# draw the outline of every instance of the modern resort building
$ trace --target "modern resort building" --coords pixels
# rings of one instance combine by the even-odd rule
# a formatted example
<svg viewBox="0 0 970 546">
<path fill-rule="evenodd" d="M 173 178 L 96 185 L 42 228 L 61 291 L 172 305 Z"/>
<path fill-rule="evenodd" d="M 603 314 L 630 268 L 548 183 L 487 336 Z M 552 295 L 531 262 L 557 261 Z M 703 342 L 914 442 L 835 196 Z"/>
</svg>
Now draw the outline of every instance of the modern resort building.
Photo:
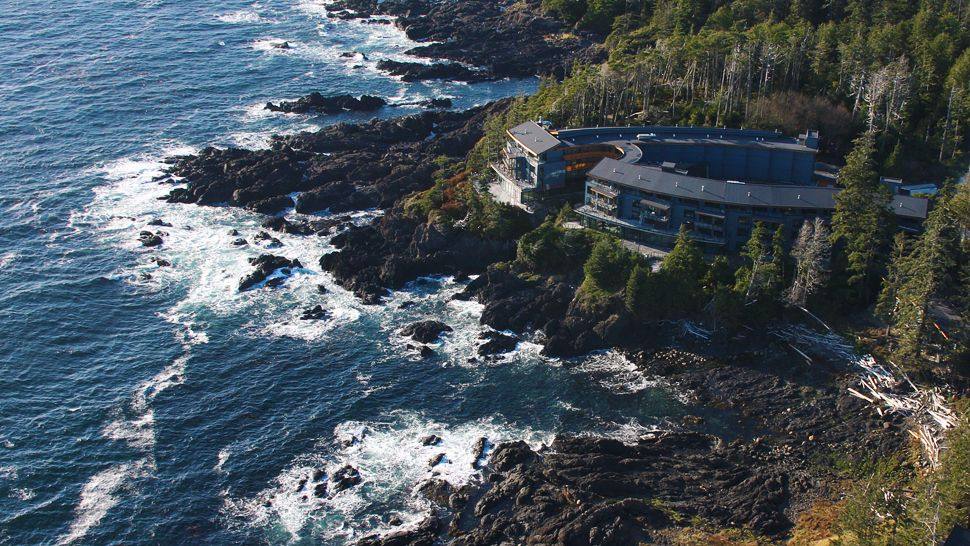
<svg viewBox="0 0 970 546">
<path fill-rule="evenodd" d="M 816 171 L 818 132 L 808 131 L 794 139 L 777 132 L 724 128 L 640 126 L 551 130 L 547 123 L 529 121 L 510 129 L 501 159 L 492 166 L 498 177 L 491 191 L 499 200 L 529 209 L 553 197 L 582 203 L 575 209 L 585 226 L 612 232 L 627 240 L 667 247 L 684 225 L 694 238 L 712 250 L 735 252 L 745 243 L 755 222 L 783 226 L 792 238 L 805 219 L 831 216 L 839 189 L 832 184 L 832 173 Z M 917 229 L 927 214 L 927 199 L 895 194 L 891 205 L 902 229 Z"/>
</svg>

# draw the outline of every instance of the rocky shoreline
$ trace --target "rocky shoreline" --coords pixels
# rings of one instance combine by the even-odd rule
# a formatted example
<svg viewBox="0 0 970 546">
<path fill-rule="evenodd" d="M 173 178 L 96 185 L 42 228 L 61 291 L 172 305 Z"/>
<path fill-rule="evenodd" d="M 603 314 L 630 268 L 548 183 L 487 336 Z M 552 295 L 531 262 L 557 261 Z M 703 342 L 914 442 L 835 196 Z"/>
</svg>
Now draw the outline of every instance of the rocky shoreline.
<svg viewBox="0 0 970 546">
<path fill-rule="evenodd" d="M 790 357 L 776 344 L 753 342 L 746 351 L 716 359 L 679 349 L 648 350 L 631 356 L 644 371 L 662 376 L 675 387 L 692 393 L 694 408 L 719 408 L 735 417 L 740 435 L 729 441 L 704 431 L 704 418 L 691 415 L 678 430 L 644 435 L 632 444 L 606 438 L 561 436 L 537 451 L 520 441 L 497 445 L 479 482 L 458 488 L 432 478 L 418 490 L 440 508 L 415 528 L 363 539 L 361 545 L 426 545 L 443 541 L 454 545 L 529 544 L 624 545 L 641 543 L 672 544 L 682 527 L 745 528 L 770 539 L 783 539 L 800 513 L 827 494 L 839 479 L 831 463 L 848 458 L 892 453 L 906 441 L 901 421 L 883 417 L 844 389 L 856 377 L 839 363 L 818 360 L 818 367 L 792 366 Z"/>
<path fill-rule="evenodd" d="M 174 158 L 162 181 L 182 182 L 165 197 L 169 202 L 235 206 L 270 215 L 263 228 L 307 236 L 330 234 L 338 251 L 322 256 L 319 263 L 342 286 L 368 304 L 380 304 L 387 292 L 423 275 L 450 274 L 461 280 L 478 273 L 455 298 L 479 301 L 484 307 L 481 322 L 491 327 L 478 351 L 481 356 L 511 350 L 522 336 L 537 333 L 547 356 L 570 357 L 605 348 L 621 349 L 645 374 L 661 378 L 678 391 L 690 393 L 692 414 L 671 431 L 643 436 L 631 443 L 605 438 L 563 436 L 537 450 L 519 441 L 495 446 L 482 470 L 481 479 L 458 488 L 434 478 L 418 489 L 436 508 L 419 526 L 360 540 L 365 545 L 609 544 L 674 543 L 677 530 L 687 526 L 742 527 L 773 540 L 787 536 L 798 514 L 827 493 L 838 478 L 831 466 L 833 459 L 894 452 L 905 442 L 903 422 L 881 416 L 846 390 L 856 373 L 824 355 L 812 355 L 814 364 L 806 365 L 773 337 L 752 335 L 702 342 L 686 338 L 670 323 L 637 328 L 617 298 L 589 307 L 576 296 L 583 279 L 580 266 L 556 275 L 524 274 L 509 263 L 515 259 L 519 233 L 491 236 L 413 214 L 404 207 L 407 197 L 431 188 L 442 164 L 463 161 L 483 133 L 485 120 L 508 106 L 507 100 L 462 112 L 432 111 L 401 118 L 329 126 L 317 132 L 274 137 L 269 150 L 205 149 L 195 155 Z M 538 0 L 446 2 L 419 0 L 338 0 L 328 9 L 333 18 L 389 17 L 414 40 L 432 43 L 413 49 L 411 54 L 450 62 L 383 64 L 404 79 L 456 78 L 471 81 L 559 72 L 576 60 L 601 54 L 592 36 L 566 36 L 562 24 L 538 14 Z M 371 111 L 387 104 L 378 97 L 311 96 L 270 108 L 288 112 Z M 300 262 L 269 254 L 251 260 L 255 270 L 240 281 L 240 291 L 282 282 Z M 277 214 L 291 208 L 301 213 L 340 213 L 378 208 L 386 213 L 369 225 L 357 226 L 340 219 L 290 221 Z M 418 343 L 430 343 L 451 326 L 430 321 L 406 325 L 400 333 Z M 735 435 L 724 438 L 723 427 L 707 425 L 705 415 L 734 423 Z M 319 307 L 304 310 L 303 320 L 323 319 L 327 311 Z M 487 438 L 477 445 L 476 466 L 485 461 Z M 143 245 L 161 244 L 161 235 L 145 232 Z M 348 469 L 345 481 L 350 488 L 360 480 Z"/>
<path fill-rule="evenodd" d="M 335 213 L 374 208 L 391 208 L 402 196 L 429 188 L 438 158 L 462 159 L 482 135 L 482 126 L 491 113 L 503 107 L 508 102 L 499 102 L 462 112 L 430 111 L 413 116 L 355 124 L 343 123 L 329 126 L 317 132 L 273 137 L 271 148 L 259 150 L 205 148 L 195 155 L 170 158 L 171 165 L 160 180 L 176 177 L 185 181 L 185 187 L 174 188 L 166 198 L 170 202 L 237 206 L 267 214 L 274 214 L 293 207 L 300 213 L 312 213 L 326 210 Z M 293 193 L 299 193 L 299 200 L 293 200 Z"/>
<path fill-rule="evenodd" d="M 255 152 L 207 149 L 197 156 L 176 159 L 170 174 L 185 178 L 186 189 L 172 191 L 169 200 L 241 206 L 264 212 L 278 210 L 265 204 L 301 190 L 296 209 L 344 211 L 376 206 L 389 208 L 384 216 L 365 226 L 348 225 L 331 240 L 339 251 L 322 256 L 321 266 L 366 303 L 379 304 L 387 291 L 425 274 L 452 274 L 461 280 L 478 273 L 455 298 L 482 302 L 482 322 L 499 331 L 511 331 L 520 336 L 539 331 L 546 355 L 569 357 L 606 347 L 620 348 L 647 374 L 662 378 L 678 391 L 690 392 L 696 413 L 714 412 L 737 421 L 737 438 L 720 438 L 699 415 L 666 433 L 642 437 L 634 444 L 593 437 L 558 437 L 551 446 L 536 450 L 520 442 L 498 445 L 491 454 L 480 481 L 456 490 L 448 483 L 432 480 L 419 489 L 439 508 L 420 526 L 361 540 L 361 545 L 533 543 L 592 544 L 669 543 L 675 531 L 693 520 L 715 527 L 744 527 L 766 537 L 784 538 L 799 512 L 825 493 L 837 477 L 826 462 L 838 457 L 891 452 L 903 445 L 903 422 L 882 417 L 845 390 L 856 375 L 844 365 L 813 354 L 814 365 L 806 366 L 786 347 L 765 335 L 691 342 L 670 324 L 636 330 L 617 300 L 591 309 L 576 302 L 582 271 L 548 276 L 525 275 L 506 264 L 515 257 L 517 238 L 491 238 L 406 214 L 403 198 L 432 185 L 431 159 L 442 154 L 462 159 L 480 135 L 484 117 L 505 105 L 497 104 L 463 113 L 431 112 L 400 119 L 330 127 L 319 132 L 275 139 L 273 149 Z M 329 233 L 342 222 L 331 219 L 292 221 L 276 216 L 263 223 L 266 229 L 310 236 Z M 240 282 L 241 291 L 300 265 L 270 254 L 253 261 L 256 270 Z M 422 343 L 449 329 L 444 323 L 417 323 L 401 332 Z M 516 337 L 497 333 L 483 341 L 481 354 L 506 351 L 517 343 Z"/>
<path fill-rule="evenodd" d="M 408 55 L 439 60 L 431 65 L 413 62 L 385 62 L 382 69 L 409 81 L 429 79 L 447 79 L 457 81 L 484 81 L 505 78 L 518 78 L 549 74 L 560 76 L 575 62 L 598 62 L 606 57 L 598 43 L 599 37 L 567 28 L 563 23 L 542 13 L 539 0 L 471 0 L 460 2 L 437 2 L 426 0 L 338 0 L 328 5 L 328 13 L 333 18 L 384 21 L 373 17 L 392 17 L 395 25 L 404 31 L 411 40 L 425 44 L 407 51 Z"/>
</svg>

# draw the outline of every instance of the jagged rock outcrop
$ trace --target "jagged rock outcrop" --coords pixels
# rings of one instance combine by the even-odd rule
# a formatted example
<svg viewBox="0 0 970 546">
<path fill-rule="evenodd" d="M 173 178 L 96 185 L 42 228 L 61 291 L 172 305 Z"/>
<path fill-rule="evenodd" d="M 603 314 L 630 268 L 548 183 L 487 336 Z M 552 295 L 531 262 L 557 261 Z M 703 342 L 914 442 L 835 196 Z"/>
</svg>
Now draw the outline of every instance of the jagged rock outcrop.
<svg viewBox="0 0 970 546">
<path fill-rule="evenodd" d="M 368 303 L 379 303 L 389 288 L 398 288 L 419 276 L 431 274 L 455 274 L 460 272 L 481 271 L 489 264 L 509 259 L 514 256 L 516 245 L 515 240 L 499 239 L 488 239 L 461 229 L 454 229 L 408 217 L 398 206 L 374 224 L 349 228 L 333 238 L 332 244 L 341 250 L 321 257 L 321 268 L 332 273 L 338 282 Z"/>
<path fill-rule="evenodd" d="M 335 124 L 317 132 L 274 137 L 271 148 L 259 150 L 205 148 L 195 155 L 170 158 L 169 174 L 184 178 L 185 186 L 173 189 L 167 197 L 167 201 L 207 205 L 226 204 L 272 214 L 294 206 L 297 212 L 310 213 L 326 210 L 337 213 L 377 207 L 388 208 L 403 196 L 430 187 L 436 166 L 434 160 L 439 157 L 463 158 L 481 136 L 484 120 L 493 112 L 505 107 L 508 101 L 499 101 L 488 106 L 461 112 L 439 110 L 388 120 L 374 120 L 361 124 Z M 295 204 L 290 194 L 299 194 Z"/>
<path fill-rule="evenodd" d="M 327 7 L 332 18 L 366 18 L 376 15 L 396 17 L 394 23 L 413 40 L 427 43 L 407 51 L 412 55 L 433 59 L 445 59 L 453 62 L 421 66 L 417 63 L 385 64 L 384 68 L 407 78 L 420 79 L 448 78 L 469 81 L 550 74 L 561 75 L 577 60 L 581 62 L 598 62 L 605 58 L 604 50 L 597 44 L 599 37 L 569 28 L 559 21 L 544 14 L 538 0 L 469 0 L 461 2 L 437 2 L 430 0 L 338 0 Z"/>
<path fill-rule="evenodd" d="M 290 113 L 312 113 L 335 114 L 346 111 L 363 112 L 375 111 L 387 105 L 387 101 L 379 97 L 368 95 L 357 97 L 345 94 L 341 95 L 325 96 L 318 92 L 313 92 L 294 101 L 281 101 L 275 104 L 271 102 L 265 105 L 265 109 L 272 111 Z"/>
<path fill-rule="evenodd" d="M 301 268 L 303 267 L 298 259 L 291 260 L 286 258 L 269 254 L 264 254 L 249 260 L 250 264 L 255 266 L 255 270 L 241 279 L 238 287 L 239 291 L 245 291 L 264 281 L 277 270 L 284 276 L 290 275 L 293 269 Z"/>
<path fill-rule="evenodd" d="M 424 343 L 431 343 L 438 340 L 440 335 L 444 333 L 453 331 L 453 328 L 442 322 L 434 320 L 426 320 L 413 323 L 403 328 L 400 332 L 401 336 L 410 337 L 417 342 Z"/>
</svg>

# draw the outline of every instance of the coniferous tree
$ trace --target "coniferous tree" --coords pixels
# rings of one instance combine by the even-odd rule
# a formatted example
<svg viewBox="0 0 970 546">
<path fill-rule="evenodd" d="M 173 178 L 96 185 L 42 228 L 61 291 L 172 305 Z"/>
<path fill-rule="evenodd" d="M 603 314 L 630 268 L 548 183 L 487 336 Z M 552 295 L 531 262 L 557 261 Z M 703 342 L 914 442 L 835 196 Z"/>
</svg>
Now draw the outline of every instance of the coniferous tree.
<svg viewBox="0 0 970 546">
<path fill-rule="evenodd" d="M 882 286 L 875 309 L 876 315 L 887 321 L 892 321 L 897 304 L 897 295 L 899 290 L 906 278 L 910 250 L 906 235 L 902 232 L 897 232 L 894 238 L 886 275 L 883 281 Z"/>
<path fill-rule="evenodd" d="M 955 263 L 956 225 L 946 195 L 941 195 L 939 201 L 925 222 L 924 231 L 908 259 L 904 259 L 900 272 L 903 279 L 895 290 L 896 304 L 892 313 L 892 333 L 896 340 L 894 355 L 900 364 L 913 368 L 920 368 L 922 364 L 922 355 L 926 353 L 927 343 L 935 326 L 930 318 L 929 313 L 933 298 L 949 284 Z"/>
<path fill-rule="evenodd" d="M 624 287 L 624 283 L 627 279 L 631 258 L 630 252 L 623 247 L 619 240 L 613 237 L 602 237 L 593 247 L 589 257 L 584 266 L 586 282 L 591 282 L 593 288 L 608 292 L 614 292 Z"/>
<path fill-rule="evenodd" d="M 810 297 L 818 293 L 827 282 L 829 270 L 831 250 L 828 230 L 824 222 L 820 217 L 811 222 L 805 221 L 793 246 L 791 254 L 795 261 L 795 269 L 793 282 L 786 296 L 788 304 L 804 307 Z"/>
<path fill-rule="evenodd" d="M 787 274 L 787 262 L 789 257 L 786 248 L 784 229 L 784 225 L 779 225 L 773 234 L 772 241 L 771 259 L 774 277 L 771 284 L 773 290 L 778 290 L 783 283 Z"/>
<path fill-rule="evenodd" d="M 667 289 L 667 298 L 671 302 L 672 312 L 681 311 L 690 311 L 696 307 L 703 292 L 702 283 L 707 269 L 701 251 L 688 234 L 686 229 L 682 224 L 674 246 L 670 253 L 662 260 L 661 269 Z"/>
<path fill-rule="evenodd" d="M 855 146 L 846 159 L 846 164 L 840 172 L 839 181 L 844 188 L 835 196 L 836 204 L 832 222 L 832 238 L 844 260 L 844 284 L 859 303 L 869 302 L 885 264 L 882 258 L 889 234 L 890 222 L 888 206 L 891 199 L 890 190 L 880 185 L 874 164 L 875 149 L 873 135 L 868 133 L 855 140 Z"/>
<path fill-rule="evenodd" d="M 662 307 L 661 295 L 654 289 L 656 284 L 650 271 L 646 268 L 638 264 L 633 268 L 627 281 L 624 296 L 625 306 L 635 317 L 644 319 L 651 310 L 659 317 L 665 311 Z"/>
<path fill-rule="evenodd" d="M 768 246 L 768 230 L 763 222 L 755 222 L 752 232 L 741 253 L 750 263 L 738 268 L 736 290 L 744 295 L 746 300 L 753 300 L 769 293 L 772 285 L 776 281 L 775 268 L 771 258 L 771 253 Z"/>
</svg>

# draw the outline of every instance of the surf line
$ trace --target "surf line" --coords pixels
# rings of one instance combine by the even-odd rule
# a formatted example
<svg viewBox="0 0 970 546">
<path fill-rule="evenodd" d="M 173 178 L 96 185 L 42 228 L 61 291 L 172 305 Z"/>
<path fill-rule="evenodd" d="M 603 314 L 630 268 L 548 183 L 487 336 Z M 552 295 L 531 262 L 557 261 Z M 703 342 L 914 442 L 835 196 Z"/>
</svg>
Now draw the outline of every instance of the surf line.
<svg viewBox="0 0 970 546">
<path fill-rule="evenodd" d="M 133 482 L 137 479 L 151 477 L 156 470 L 154 416 L 152 402 L 162 392 L 172 387 L 184 384 L 187 363 L 191 356 L 191 347 L 206 340 L 191 330 L 191 323 L 185 323 L 178 335 L 182 346 L 182 353 L 167 366 L 153 377 L 140 383 L 134 390 L 125 408 L 120 411 L 121 415 L 103 428 L 102 435 L 106 438 L 125 442 L 141 453 L 141 457 L 133 461 L 116 464 L 93 475 L 82 487 L 78 503 L 74 509 L 75 516 L 68 529 L 57 541 L 58 546 L 70 544 L 84 537 L 90 530 L 98 525 L 111 509 L 120 502 L 122 493 L 133 491 Z"/>
</svg>

